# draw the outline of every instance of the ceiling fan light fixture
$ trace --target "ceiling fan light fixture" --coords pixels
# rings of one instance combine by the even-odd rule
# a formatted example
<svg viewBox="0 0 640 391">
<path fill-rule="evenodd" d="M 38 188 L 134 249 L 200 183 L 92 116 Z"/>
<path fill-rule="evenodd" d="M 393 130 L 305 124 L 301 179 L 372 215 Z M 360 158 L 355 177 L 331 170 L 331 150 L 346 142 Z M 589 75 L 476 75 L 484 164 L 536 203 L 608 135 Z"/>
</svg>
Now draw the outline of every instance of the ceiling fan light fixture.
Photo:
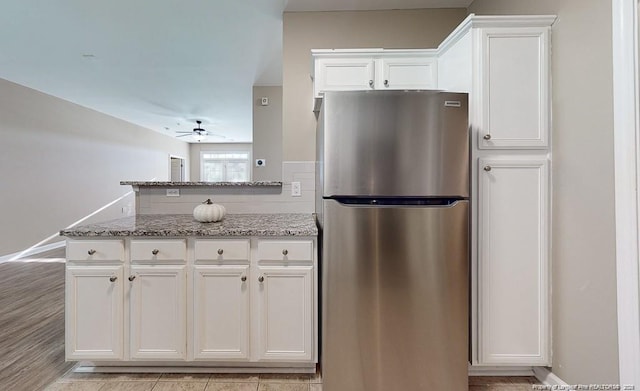
<svg viewBox="0 0 640 391">
<path fill-rule="evenodd" d="M 194 139 L 198 142 L 199 142 L 203 141 L 206 137 L 207 136 L 199 133 L 195 134 L 194 135 Z"/>
</svg>

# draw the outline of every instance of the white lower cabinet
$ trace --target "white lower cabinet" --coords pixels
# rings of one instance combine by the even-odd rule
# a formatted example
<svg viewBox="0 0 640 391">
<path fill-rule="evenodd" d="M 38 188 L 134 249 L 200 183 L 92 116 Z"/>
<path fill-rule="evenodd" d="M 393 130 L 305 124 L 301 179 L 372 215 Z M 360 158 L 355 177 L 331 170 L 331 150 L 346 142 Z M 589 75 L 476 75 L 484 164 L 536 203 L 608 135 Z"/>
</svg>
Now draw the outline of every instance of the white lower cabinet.
<svg viewBox="0 0 640 391">
<path fill-rule="evenodd" d="M 485 158 L 479 160 L 478 263 L 478 303 L 479 363 L 489 365 L 550 365 L 549 310 L 549 165 L 547 158 L 506 157 L 502 158 Z"/>
<path fill-rule="evenodd" d="M 137 360 L 186 360 L 186 265 L 131 265 L 131 274 L 128 278 L 130 303 L 130 358 Z"/>
<path fill-rule="evenodd" d="M 123 360 L 123 315 L 124 311 L 123 290 L 123 265 L 71 265 L 66 267 L 66 359 L 71 360 L 98 359 L 103 360 Z"/>
<path fill-rule="evenodd" d="M 313 321 L 314 317 L 313 284 L 313 266 L 276 266 L 266 267 L 258 266 L 258 301 L 259 337 L 260 345 L 259 356 L 260 360 L 311 360 L 313 356 Z"/>
<path fill-rule="evenodd" d="M 248 279 L 249 271 L 249 265 L 194 265 L 193 292 L 194 360 L 249 360 L 249 308 L 250 300 Z"/>
<path fill-rule="evenodd" d="M 127 360 L 131 362 L 163 361 L 177 363 L 190 361 L 207 362 L 211 365 L 252 366 L 284 368 L 287 363 L 295 363 L 296 368 L 314 368 L 317 358 L 317 309 L 316 252 L 315 239 L 262 238 L 226 239 L 137 239 L 129 241 L 129 246 L 118 240 L 119 246 L 105 240 L 68 240 L 69 254 L 73 255 L 66 266 L 66 354 L 68 360 L 118 361 Z"/>
</svg>

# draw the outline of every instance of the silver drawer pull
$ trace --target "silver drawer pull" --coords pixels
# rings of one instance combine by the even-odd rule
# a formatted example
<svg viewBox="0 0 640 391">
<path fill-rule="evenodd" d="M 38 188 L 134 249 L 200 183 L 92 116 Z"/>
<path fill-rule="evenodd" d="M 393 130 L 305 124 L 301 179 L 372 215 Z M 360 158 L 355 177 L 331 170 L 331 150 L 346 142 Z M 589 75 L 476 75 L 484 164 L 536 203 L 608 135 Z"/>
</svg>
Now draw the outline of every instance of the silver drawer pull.
<svg viewBox="0 0 640 391">
<path fill-rule="evenodd" d="M 159 252 L 159 250 L 157 249 L 153 249 L 152 252 L 153 255 L 157 255 Z"/>
<path fill-rule="evenodd" d="M 241 279 L 242 282 L 244 282 L 248 279 L 247 278 L 246 276 L 242 276 Z"/>
<path fill-rule="evenodd" d="M 129 282 L 130 281 L 134 281 L 136 277 L 137 276 L 132 275 L 128 277 Z"/>
<path fill-rule="evenodd" d="M 283 249 L 282 253 L 285 257 L 286 256 L 288 255 L 288 251 L 287 249 Z"/>
<path fill-rule="evenodd" d="M 96 251 L 95 249 L 91 249 L 89 250 L 88 251 L 88 255 L 93 255 L 97 252 Z"/>
<path fill-rule="evenodd" d="M 110 282 L 114 282 L 118 279 L 117 278 L 116 276 L 112 276 L 109 278 Z"/>
<path fill-rule="evenodd" d="M 264 276 L 260 276 L 258 279 L 258 280 L 260 283 L 264 282 Z"/>
<path fill-rule="evenodd" d="M 389 85 L 389 81 L 388 80 L 384 80 L 384 85 L 388 87 Z"/>
<path fill-rule="evenodd" d="M 369 83 L 368 83 L 370 87 L 373 87 L 374 83 L 374 81 L 373 80 L 369 80 Z"/>
<path fill-rule="evenodd" d="M 489 140 L 491 139 L 491 135 L 489 134 L 485 134 L 483 137 L 484 140 Z"/>
<path fill-rule="evenodd" d="M 222 255 L 224 251 L 221 247 L 220 249 L 217 250 L 217 253 L 220 255 Z"/>
<path fill-rule="evenodd" d="M 492 169 L 492 167 L 487 165 L 487 167 L 486 165 L 483 169 L 487 172 L 491 171 Z"/>
</svg>

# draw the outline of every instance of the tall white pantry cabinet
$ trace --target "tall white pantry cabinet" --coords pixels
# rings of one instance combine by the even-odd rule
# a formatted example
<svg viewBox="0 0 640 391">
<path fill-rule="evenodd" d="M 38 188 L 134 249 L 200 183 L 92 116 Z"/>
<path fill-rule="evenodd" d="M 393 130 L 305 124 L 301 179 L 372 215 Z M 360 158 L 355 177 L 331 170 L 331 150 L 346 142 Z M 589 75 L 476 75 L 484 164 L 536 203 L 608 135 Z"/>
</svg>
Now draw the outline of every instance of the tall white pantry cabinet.
<svg viewBox="0 0 640 391">
<path fill-rule="evenodd" d="M 551 46 L 550 35 L 555 16 L 483 16 L 470 15 L 435 49 L 405 51 L 377 49 L 346 50 L 313 50 L 314 66 L 313 71 L 315 99 L 321 98 L 323 91 L 340 90 L 394 89 L 385 68 L 378 65 L 397 62 L 403 65 L 395 70 L 395 77 L 403 81 L 401 89 L 434 89 L 469 93 L 471 148 L 471 203 L 472 207 L 471 248 L 471 318 L 472 364 L 478 366 L 551 366 L 550 329 L 550 189 L 551 141 L 550 62 Z"/>
</svg>

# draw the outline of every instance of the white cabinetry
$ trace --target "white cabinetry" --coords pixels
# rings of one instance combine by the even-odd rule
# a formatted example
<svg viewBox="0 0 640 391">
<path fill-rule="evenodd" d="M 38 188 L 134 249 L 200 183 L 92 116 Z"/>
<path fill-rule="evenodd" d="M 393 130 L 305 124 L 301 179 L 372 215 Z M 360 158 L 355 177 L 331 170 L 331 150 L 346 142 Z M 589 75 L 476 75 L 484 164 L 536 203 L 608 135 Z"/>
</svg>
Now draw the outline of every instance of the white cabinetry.
<svg viewBox="0 0 640 391">
<path fill-rule="evenodd" d="M 315 96 L 319 96 L 322 92 L 327 91 L 365 90 L 374 88 L 375 79 L 374 64 L 373 58 L 369 57 L 357 57 L 355 58 L 320 58 L 316 60 L 314 77 L 315 81 L 314 85 L 316 89 Z"/>
<path fill-rule="evenodd" d="M 548 25 L 542 27 L 509 27 L 481 28 L 475 33 L 480 35 L 478 49 L 480 61 L 478 65 L 477 94 L 480 103 L 477 114 L 478 137 L 479 149 L 544 149 L 549 147 L 550 110 L 549 91 L 549 41 L 550 29 Z"/>
<path fill-rule="evenodd" d="M 377 60 L 376 89 L 388 89 L 392 90 L 411 89 L 433 89 L 437 88 L 437 63 L 436 58 L 430 55 L 424 56 L 394 56 L 384 57 Z"/>
<path fill-rule="evenodd" d="M 276 241 L 261 241 L 258 245 L 258 255 L 257 280 L 259 284 L 257 292 L 258 302 L 259 336 L 259 358 L 266 361 L 281 360 L 289 361 L 302 360 L 311 361 L 314 357 L 314 319 L 317 319 L 314 305 L 315 289 L 313 246 L 311 241 L 294 242 Z"/>
<path fill-rule="evenodd" d="M 123 297 L 123 271 L 124 249 L 123 242 L 118 239 L 108 241 L 69 241 L 67 246 L 68 262 L 66 269 L 66 306 L 65 313 L 66 323 L 65 327 L 66 337 L 66 359 L 71 360 L 95 359 L 108 360 L 121 360 L 123 356 L 123 329 L 122 325 L 124 312 Z"/>
<path fill-rule="evenodd" d="M 317 267 L 315 238 L 287 238 L 176 239 L 68 240 L 68 262 L 66 270 L 66 351 L 68 360 L 89 360 L 101 363 L 117 361 L 140 362 L 163 361 L 177 366 L 181 362 L 197 361 L 204 365 L 262 368 L 290 366 L 313 371 L 317 360 Z"/>
<path fill-rule="evenodd" d="M 250 273 L 249 240 L 195 240 L 195 258 L 196 264 L 193 269 L 193 339 L 195 360 L 221 360 L 225 361 L 249 360 L 250 300 L 249 278 Z"/>
<path fill-rule="evenodd" d="M 472 15 L 442 43 L 439 56 L 439 89 L 465 91 L 470 93 L 470 109 L 472 173 L 472 205 L 476 205 L 476 214 L 472 215 L 472 292 L 478 292 L 472 299 L 472 364 L 477 365 L 551 365 L 549 285 L 550 257 L 550 171 L 551 153 L 550 120 L 550 32 L 555 16 L 476 16 Z"/>
<path fill-rule="evenodd" d="M 336 91 L 384 89 L 396 90 L 401 89 L 437 89 L 437 61 L 433 50 L 398 50 L 368 49 L 366 50 L 312 50 L 314 61 L 314 69 L 312 74 L 314 79 L 314 96 L 320 99 L 324 91 Z"/>
<path fill-rule="evenodd" d="M 520 156 L 505 159 L 482 158 L 479 165 L 478 258 L 478 301 L 479 362 L 496 365 L 502 364 L 547 365 L 549 355 L 549 294 L 549 226 L 549 167 L 547 159 Z"/>
<path fill-rule="evenodd" d="M 130 287 L 130 359 L 141 360 L 169 359 L 182 360 L 186 358 L 186 282 L 185 265 L 132 265 L 128 283 Z"/>
<path fill-rule="evenodd" d="M 130 358 L 134 360 L 182 360 L 186 358 L 186 241 L 181 239 L 174 240 L 131 240 L 131 263 L 128 279 L 129 288 Z"/>
</svg>

